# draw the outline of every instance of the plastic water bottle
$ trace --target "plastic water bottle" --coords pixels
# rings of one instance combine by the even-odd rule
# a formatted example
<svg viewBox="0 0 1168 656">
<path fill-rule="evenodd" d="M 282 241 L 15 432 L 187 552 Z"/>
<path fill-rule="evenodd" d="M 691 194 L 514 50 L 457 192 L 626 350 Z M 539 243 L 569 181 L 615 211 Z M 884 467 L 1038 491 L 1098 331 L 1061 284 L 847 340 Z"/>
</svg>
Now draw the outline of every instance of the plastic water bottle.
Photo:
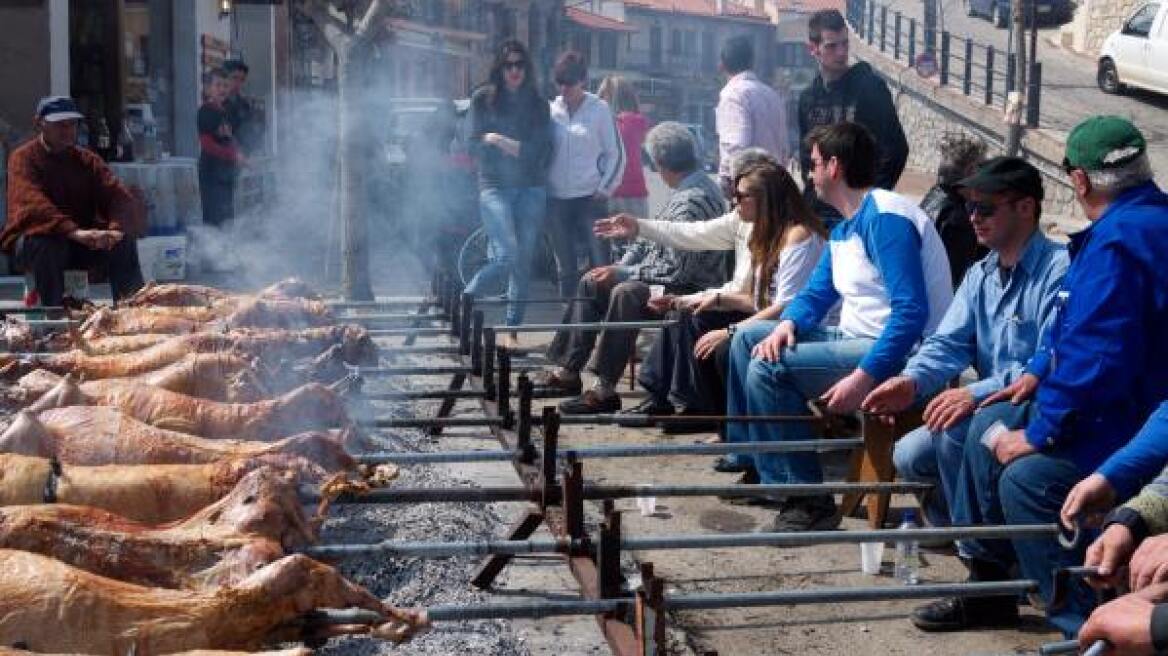
<svg viewBox="0 0 1168 656">
<path fill-rule="evenodd" d="M 918 541 L 914 539 L 899 539 L 896 543 L 895 576 L 897 580 L 906 585 L 915 585 L 919 583 L 919 570 L 920 562 Z M 902 522 L 898 528 L 902 530 L 910 530 L 919 528 L 914 510 L 910 509 L 904 512 Z"/>
</svg>

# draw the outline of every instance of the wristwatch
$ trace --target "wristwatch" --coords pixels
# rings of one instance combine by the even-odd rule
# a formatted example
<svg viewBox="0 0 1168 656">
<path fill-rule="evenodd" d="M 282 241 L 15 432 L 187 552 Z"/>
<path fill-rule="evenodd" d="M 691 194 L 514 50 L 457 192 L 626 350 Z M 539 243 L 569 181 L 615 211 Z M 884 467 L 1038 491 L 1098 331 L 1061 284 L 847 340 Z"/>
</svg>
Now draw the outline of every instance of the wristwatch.
<svg viewBox="0 0 1168 656">
<path fill-rule="evenodd" d="M 1136 544 L 1141 543 L 1149 534 L 1149 528 L 1146 522 L 1138 512 L 1131 508 L 1120 506 L 1110 511 L 1105 517 L 1103 521 L 1103 531 L 1112 524 L 1121 524 L 1127 527 L 1131 533 Z"/>
<path fill-rule="evenodd" d="M 738 323 L 730 323 L 726 328 L 727 336 L 732 338 L 735 334 L 737 329 Z"/>
</svg>

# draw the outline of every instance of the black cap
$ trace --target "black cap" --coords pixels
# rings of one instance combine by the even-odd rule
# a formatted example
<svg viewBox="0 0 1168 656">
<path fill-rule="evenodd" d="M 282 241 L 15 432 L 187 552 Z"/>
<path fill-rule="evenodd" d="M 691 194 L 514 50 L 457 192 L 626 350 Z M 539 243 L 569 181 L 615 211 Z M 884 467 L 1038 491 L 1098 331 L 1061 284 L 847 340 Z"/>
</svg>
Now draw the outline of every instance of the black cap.
<svg viewBox="0 0 1168 656">
<path fill-rule="evenodd" d="M 985 193 L 1017 192 L 1024 196 L 1042 200 L 1044 196 L 1043 186 L 1040 173 L 1033 165 L 1018 157 L 1000 156 L 988 160 L 977 167 L 974 174 L 958 182 L 957 186 Z"/>
</svg>

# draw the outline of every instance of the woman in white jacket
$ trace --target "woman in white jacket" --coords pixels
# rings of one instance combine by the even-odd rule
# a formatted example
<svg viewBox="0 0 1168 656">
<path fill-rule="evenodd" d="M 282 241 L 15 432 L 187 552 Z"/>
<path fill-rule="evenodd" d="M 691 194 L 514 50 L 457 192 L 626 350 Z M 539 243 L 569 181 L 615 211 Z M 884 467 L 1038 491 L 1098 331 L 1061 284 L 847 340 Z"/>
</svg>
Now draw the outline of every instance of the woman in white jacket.
<svg viewBox="0 0 1168 656">
<path fill-rule="evenodd" d="M 548 204 L 548 228 L 557 260 L 561 297 L 574 295 L 582 271 L 608 263 L 607 251 L 592 234 L 592 222 L 607 213 L 607 200 L 622 181 L 626 158 L 614 117 L 607 103 L 585 89 L 588 68 L 579 52 L 567 51 L 560 56 L 553 69 L 554 79 L 561 93 L 550 104 L 554 149 L 547 176 Z M 579 267 L 580 254 L 588 259 L 588 269 Z"/>
<path fill-rule="evenodd" d="M 736 276 L 727 286 L 687 296 L 663 297 L 652 302 L 683 312 L 682 320 L 661 332 L 639 374 L 638 381 L 650 394 L 645 401 L 628 412 L 648 414 L 724 414 L 725 352 L 738 325 L 777 316 L 807 281 L 826 245 L 826 232 L 818 218 L 807 206 L 795 182 L 785 170 L 771 162 L 763 161 L 743 168 L 733 180 L 737 209 L 723 217 L 705 222 L 670 224 L 620 215 L 597 222 L 596 232 L 603 237 L 638 237 L 686 250 L 737 250 Z M 670 426 L 675 432 L 695 430 L 688 425 Z"/>
</svg>

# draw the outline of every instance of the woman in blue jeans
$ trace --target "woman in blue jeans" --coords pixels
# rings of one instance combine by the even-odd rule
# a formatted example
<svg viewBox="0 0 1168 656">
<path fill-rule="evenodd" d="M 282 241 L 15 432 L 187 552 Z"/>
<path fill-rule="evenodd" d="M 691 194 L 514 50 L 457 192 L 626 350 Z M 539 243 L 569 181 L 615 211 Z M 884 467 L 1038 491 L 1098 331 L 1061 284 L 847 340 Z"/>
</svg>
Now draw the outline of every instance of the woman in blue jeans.
<svg viewBox="0 0 1168 656">
<path fill-rule="evenodd" d="M 513 300 L 527 298 L 533 252 L 542 227 L 546 201 L 545 179 L 552 143 L 548 104 L 539 95 L 533 66 L 525 46 L 517 40 L 508 40 L 500 45 L 487 83 L 474 94 L 471 104 L 470 151 L 478 163 L 481 213 L 484 228 L 490 241 L 490 260 L 467 285 L 465 293 L 477 295 L 498 285 L 504 276 L 509 276 L 508 297 Z M 505 315 L 507 326 L 522 323 L 525 304 L 512 302 Z M 500 344 L 515 346 L 515 334 L 502 335 Z"/>
</svg>

